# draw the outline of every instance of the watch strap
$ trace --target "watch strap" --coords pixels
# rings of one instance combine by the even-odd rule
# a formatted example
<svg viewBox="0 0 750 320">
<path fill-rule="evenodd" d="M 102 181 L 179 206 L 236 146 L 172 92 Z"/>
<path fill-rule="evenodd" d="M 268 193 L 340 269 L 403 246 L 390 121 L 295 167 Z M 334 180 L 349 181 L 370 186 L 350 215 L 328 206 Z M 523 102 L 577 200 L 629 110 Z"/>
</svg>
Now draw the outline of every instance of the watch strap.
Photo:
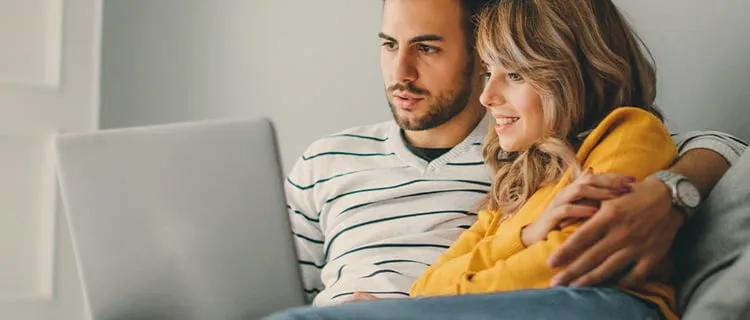
<svg viewBox="0 0 750 320">
<path fill-rule="evenodd" d="M 691 218 L 697 208 L 692 208 L 683 203 L 680 199 L 678 192 L 678 184 L 682 181 L 689 181 L 686 177 L 676 173 L 664 170 L 654 173 L 656 174 L 651 175 L 662 181 L 666 186 L 668 188 L 671 199 L 672 205 L 678 208 L 678 211 L 685 216 L 686 219 Z"/>
</svg>

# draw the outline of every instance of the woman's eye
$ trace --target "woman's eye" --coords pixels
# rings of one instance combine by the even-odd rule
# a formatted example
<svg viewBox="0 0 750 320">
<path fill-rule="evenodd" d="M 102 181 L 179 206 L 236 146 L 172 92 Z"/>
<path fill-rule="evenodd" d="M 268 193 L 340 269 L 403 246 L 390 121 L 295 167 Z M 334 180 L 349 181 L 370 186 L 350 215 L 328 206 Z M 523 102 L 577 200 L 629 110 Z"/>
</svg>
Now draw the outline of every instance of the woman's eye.
<svg viewBox="0 0 750 320">
<path fill-rule="evenodd" d="M 486 85 L 489 81 L 491 77 L 491 72 L 486 72 L 482 74 L 481 73 L 480 77 L 483 82 L 484 85 Z"/>
<path fill-rule="evenodd" d="M 508 79 L 515 82 L 520 81 L 524 80 L 523 79 L 518 73 L 508 73 L 507 75 Z"/>
</svg>

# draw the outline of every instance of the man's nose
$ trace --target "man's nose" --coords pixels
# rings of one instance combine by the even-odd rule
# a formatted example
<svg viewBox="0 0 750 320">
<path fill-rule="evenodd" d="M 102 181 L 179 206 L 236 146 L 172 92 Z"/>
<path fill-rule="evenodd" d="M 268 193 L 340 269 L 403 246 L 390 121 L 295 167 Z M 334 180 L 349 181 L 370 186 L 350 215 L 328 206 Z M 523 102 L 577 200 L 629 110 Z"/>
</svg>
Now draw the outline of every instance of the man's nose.
<svg viewBox="0 0 750 320">
<path fill-rule="evenodd" d="M 418 77 L 418 73 L 414 63 L 414 59 L 406 50 L 402 50 L 398 55 L 396 60 L 394 76 L 393 82 L 398 83 L 408 83 L 415 82 Z"/>
</svg>

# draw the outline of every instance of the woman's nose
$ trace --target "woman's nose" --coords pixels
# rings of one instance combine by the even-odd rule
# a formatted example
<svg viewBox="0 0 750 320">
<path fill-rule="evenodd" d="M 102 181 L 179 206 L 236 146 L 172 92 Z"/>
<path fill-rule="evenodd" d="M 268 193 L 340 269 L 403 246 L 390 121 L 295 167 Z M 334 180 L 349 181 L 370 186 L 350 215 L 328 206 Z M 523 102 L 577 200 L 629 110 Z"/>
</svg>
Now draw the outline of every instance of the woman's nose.
<svg viewBox="0 0 750 320">
<path fill-rule="evenodd" d="M 485 107 L 490 108 L 499 106 L 504 104 L 505 100 L 502 91 L 501 85 L 495 82 L 491 76 L 487 81 L 479 98 L 481 104 Z"/>
</svg>

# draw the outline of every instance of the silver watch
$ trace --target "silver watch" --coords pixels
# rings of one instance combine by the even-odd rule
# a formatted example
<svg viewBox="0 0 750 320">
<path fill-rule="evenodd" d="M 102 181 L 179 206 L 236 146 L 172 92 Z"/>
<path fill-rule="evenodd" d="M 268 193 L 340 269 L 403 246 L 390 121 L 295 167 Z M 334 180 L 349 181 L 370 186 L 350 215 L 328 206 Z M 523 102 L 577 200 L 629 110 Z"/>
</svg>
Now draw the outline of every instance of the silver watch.
<svg viewBox="0 0 750 320">
<path fill-rule="evenodd" d="M 700 204 L 701 202 L 701 197 L 699 192 L 693 183 L 683 176 L 669 171 L 660 171 L 652 175 L 652 176 L 662 181 L 669 189 L 673 205 L 683 209 L 688 219 L 692 216 Z"/>
</svg>

